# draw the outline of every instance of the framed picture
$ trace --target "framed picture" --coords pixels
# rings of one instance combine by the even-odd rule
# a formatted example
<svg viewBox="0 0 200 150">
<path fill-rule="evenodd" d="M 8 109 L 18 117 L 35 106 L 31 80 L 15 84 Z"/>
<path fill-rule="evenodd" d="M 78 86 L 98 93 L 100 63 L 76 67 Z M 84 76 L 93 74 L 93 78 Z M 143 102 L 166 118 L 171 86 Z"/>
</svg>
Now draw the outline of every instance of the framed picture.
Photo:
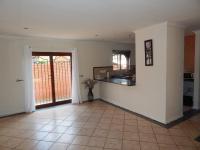
<svg viewBox="0 0 200 150">
<path fill-rule="evenodd" d="M 145 53 L 145 66 L 153 66 L 153 42 L 151 38 L 150 40 L 148 40 L 144 41 Z"/>
</svg>

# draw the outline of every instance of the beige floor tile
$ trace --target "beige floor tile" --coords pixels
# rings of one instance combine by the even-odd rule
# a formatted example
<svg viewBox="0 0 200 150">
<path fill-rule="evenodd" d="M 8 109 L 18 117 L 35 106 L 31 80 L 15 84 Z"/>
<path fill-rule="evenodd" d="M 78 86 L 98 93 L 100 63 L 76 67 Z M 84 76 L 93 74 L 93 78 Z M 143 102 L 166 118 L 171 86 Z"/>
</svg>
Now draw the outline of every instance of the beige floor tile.
<svg viewBox="0 0 200 150">
<path fill-rule="evenodd" d="M 181 150 L 200 149 L 200 143 L 195 141 L 194 138 L 199 135 L 200 127 L 200 115 L 197 115 L 188 120 L 184 121 L 169 129 L 164 128 L 143 118 L 122 110 L 118 108 L 99 101 L 95 101 L 92 103 L 86 103 L 79 105 L 64 105 L 60 107 L 56 107 L 51 109 L 45 109 L 41 111 L 37 111 L 34 113 L 19 115 L 7 118 L 0 118 L 0 149 L 6 146 L 8 149 L 12 149 L 8 147 L 16 148 L 27 149 L 33 145 L 34 145 L 34 140 L 41 140 L 34 147 L 40 149 L 49 149 L 48 145 L 54 144 L 51 142 L 45 142 L 44 139 L 48 141 L 55 141 L 58 143 L 55 149 L 59 149 L 59 145 L 62 147 L 75 141 L 75 136 L 85 136 L 91 139 L 87 142 L 92 146 L 71 145 L 71 149 L 78 149 L 99 150 L 104 148 L 102 147 L 96 147 L 104 145 L 98 139 L 109 138 L 105 140 L 104 150 L 112 149 L 122 149 L 122 138 L 127 146 L 125 148 L 123 144 L 124 149 L 128 149 L 132 141 L 136 143 L 140 141 L 141 149 L 158 149 L 158 145 L 161 150 Z M 60 135 L 60 137 L 54 136 L 46 137 L 52 133 Z M 166 143 L 157 145 L 157 143 Z M 25 140 L 28 142 L 23 142 Z"/>
<path fill-rule="evenodd" d="M 71 145 L 66 149 L 69 150 L 85 150 L 86 148 L 86 146 L 76 145 Z"/>
<path fill-rule="evenodd" d="M 138 120 L 138 126 L 151 126 L 151 122 L 144 120 Z"/>
<path fill-rule="evenodd" d="M 105 144 L 104 148 L 108 149 L 121 150 L 122 146 L 122 140 L 116 139 L 107 139 Z"/>
<path fill-rule="evenodd" d="M 32 140 L 24 140 L 21 144 L 16 147 L 17 150 L 29 150 L 33 148 L 34 148 L 34 146 L 40 141 Z"/>
<path fill-rule="evenodd" d="M 66 133 L 71 134 L 77 135 L 81 129 L 82 128 L 75 127 L 71 127 L 67 129 Z"/>
<path fill-rule="evenodd" d="M 138 124 L 137 120 L 133 119 L 126 119 L 125 121 L 125 125 L 133 125 L 137 126 Z"/>
<path fill-rule="evenodd" d="M 58 133 L 50 133 L 42 140 L 45 141 L 54 142 L 58 140 L 58 138 L 62 135 Z"/>
<path fill-rule="evenodd" d="M 170 135 L 168 129 L 161 127 L 153 127 L 153 130 L 155 134 L 161 134 L 166 135 Z"/>
<path fill-rule="evenodd" d="M 114 114 L 115 115 L 125 115 L 125 111 L 119 108 L 116 108 Z"/>
<path fill-rule="evenodd" d="M 112 117 L 110 118 L 104 118 L 100 119 L 100 123 L 111 123 L 112 121 Z"/>
<path fill-rule="evenodd" d="M 179 150 L 199 150 L 195 147 L 187 146 L 178 146 L 179 148 Z"/>
<path fill-rule="evenodd" d="M 139 126 L 138 129 L 140 133 L 148 133 L 153 134 L 154 133 L 152 127 L 150 126 Z"/>
<path fill-rule="evenodd" d="M 139 134 L 138 133 L 130 132 L 123 132 L 123 139 L 126 140 L 130 140 L 139 141 Z"/>
<path fill-rule="evenodd" d="M 6 142 L 8 141 L 9 137 L 4 136 L 0 136 L 0 145 L 1 145 Z"/>
<path fill-rule="evenodd" d="M 123 125 L 117 124 L 111 124 L 110 126 L 110 130 L 115 131 L 123 131 L 124 127 Z"/>
<path fill-rule="evenodd" d="M 87 147 L 83 150 L 103 150 L 103 148 L 97 147 L 91 147 L 85 146 Z"/>
<path fill-rule="evenodd" d="M 125 150 L 140 150 L 140 143 L 136 141 L 131 141 L 123 140 L 123 144 L 122 149 Z"/>
<path fill-rule="evenodd" d="M 56 119 L 58 120 L 52 120 L 47 124 L 50 125 L 59 125 L 63 123 L 63 120 L 62 120 Z"/>
<path fill-rule="evenodd" d="M 78 122 L 74 121 L 72 125 L 72 127 L 76 127 L 80 128 L 84 126 L 85 124 L 85 122 L 80 122 L 76 121 Z"/>
<path fill-rule="evenodd" d="M 54 143 L 50 148 L 50 150 L 66 150 L 69 145 L 69 144 L 58 143 Z"/>
<path fill-rule="evenodd" d="M 174 145 L 175 144 L 171 136 L 163 135 L 156 135 L 157 143 L 161 144 L 165 144 Z"/>
<path fill-rule="evenodd" d="M 96 129 L 92 135 L 92 136 L 97 137 L 107 137 L 108 133 L 108 130 Z"/>
<path fill-rule="evenodd" d="M 160 150 L 179 150 L 177 146 L 175 145 L 169 145 L 163 144 L 159 144 L 159 146 Z"/>
<path fill-rule="evenodd" d="M 41 129 L 44 125 L 39 124 L 35 123 L 24 123 L 24 121 L 22 125 L 20 125 L 20 129 L 29 130 L 37 131 L 37 130 Z"/>
<path fill-rule="evenodd" d="M 96 128 L 97 124 L 98 123 L 92 123 L 88 122 L 84 124 L 83 128 L 92 129 Z"/>
<path fill-rule="evenodd" d="M 154 143 L 142 142 L 140 144 L 141 146 L 141 150 L 159 150 L 159 146 L 158 145 Z"/>
<path fill-rule="evenodd" d="M 122 114 L 120 115 L 113 115 L 114 120 L 115 119 L 119 119 L 124 120 L 125 116 Z"/>
<path fill-rule="evenodd" d="M 77 118 L 76 114 L 72 114 L 72 115 L 66 118 L 65 120 L 66 122 L 70 122 L 71 124 L 70 123 L 69 125 L 73 124 L 71 123 L 76 120 L 78 117 Z M 62 125 L 63 125 L 63 124 L 62 123 Z M 67 124 L 67 125 L 68 125 L 68 124 Z"/>
<path fill-rule="evenodd" d="M 10 148 L 6 147 L 4 147 L 0 145 L 0 150 L 12 150 Z"/>
<path fill-rule="evenodd" d="M 140 141 L 145 142 L 147 142 L 156 143 L 156 139 L 154 134 L 151 134 L 141 133 L 139 134 L 140 140 Z"/>
<path fill-rule="evenodd" d="M 49 132 L 53 131 L 56 127 L 56 125 L 46 125 L 40 129 L 40 131 Z"/>
<path fill-rule="evenodd" d="M 129 113 L 125 113 L 125 119 L 131 119 L 136 120 L 137 118 L 138 117 L 133 114 Z"/>
<path fill-rule="evenodd" d="M 129 132 L 138 132 L 138 126 L 128 125 L 124 125 L 124 131 Z"/>
<path fill-rule="evenodd" d="M 68 127 L 72 126 L 73 122 L 74 121 L 63 121 L 63 122 L 59 124 L 66 127 Z"/>
<path fill-rule="evenodd" d="M 100 117 L 89 117 L 89 120 L 88 118 L 87 123 L 98 123 L 100 121 Z"/>
<path fill-rule="evenodd" d="M 35 134 L 35 131 L 31 130 L 25 130 L 23 133 L 23 135 L 17 137 L 25 138 L 28 138 L 34 134 Z"/>
<path fill-rule="evenodd" d="M 64 126 L 59 126 L 61 125 L 57 126 L 56 127 L 53 131 L 52 129 L 52 132 L 59 133 L 65 133 L 67 131 L 68 127 Z"/>
<path fill-rule="evenodd" d="M 108 136 L 108 138 L 121 139 L 122 139 L 123 135 L 123 132 L 119 131 L 109 131 Z"/>
<path fill-rule="evenodd" d="M 9 137 L 9 138 L 6 142 L 2 143 L 2 146 L 10 148 L 15 148 L 16 147 L 24 141 L 23 139 L 15 138 Z"/>
<path fill-rule="evenodd" d="M 91 137 L 89 140 L 88 146 L 90 146 L 93 147 L 91 146 L 96 147 L 104 147 L 106 139 L 107 138 L 95 137 Z"/>
<path fill-rule="evenodd" d="M 113 118 L 111 122 L 111 123 L 116 124 L 123 125 L 124 124 L 124 120 L 123 119 L 119 119 Z"/>
<path fill-rule="evenodd" d="M 170 135 L 177 136 L 186 136 L 186 135 L 183 130 L 179 129 L 169 129 L 169 131 Z"/>
<path fill-rule="evenodd" d="M 95 129 L 93 128 L 81 128 L 81 130 L 76 134 L 79 135 L 86 136 L 90 136 L 94 133 Z"/>
<path fill-rule="evenodd" d="M 183 146 L 194 146 L 194 143 L 192 142 L 193 141 L 188 138 L 189 137 L 184 137 L 174 136 L 172 137 L 174 141 L 176 144 L 176 145 Z"/>
<path fill-rule="evenodd" d="M 72 143 L 73 144 L 77 145 L 81 145 L 85 146 L 88 145 L 88 144 L 90 137 L 86 136 L 76 136 Z"/>
<path fill-rule="evenodd" d="M 195 128 L 191 127 L 190 128 L 184 129 L 184 133 L 188 136 L 192 138 L 197 138 L 195 137 L 199 136 L 199 130 Z"/>
<path fill-rule="evenodd" d="M 19 130 L 19 132 L 15 133 L 16 134 L 12 136 L 14 137 L 23 138 L 27 138 L 34 134 L 34 131 L 26 130 Z"/>
<path fill-rule="evenodd" d="M 1 135 L 9 136 L 16 137 L 16 135 L 17 135 L 21 134 L 21 130 L 10 128 L 6 128 L 1 131 Z"/>
<path fill-rule="evenodd" d="M 9 134 L 8 133 L 10 132 L 10 129 L 8 128 L 0 128 L 0 134 L 1 136 L 5 136 Z"/>
<path fill-rule="evenodd" d="M 39 132 L 34 132 L 31 136 L 27 137 L 30 139 L 41 140 L 45 138 L 48 134 L 48 132 L 43 132 L 37 131 Z"/>
<path fill-rule="evenodd" d="M 40 143 L 39 141 L 37 145 L 36 143 L 36 146 L 32 149 L 35 150 L 49 150 L 50 148 L 53 144 L 53 142 L 40 141 Z"/>
<path fill-rule="evenodd" d="M 72 143 L 75 137 L 75 135 L 65 134 L 61 135 L 61 136 L 57 141 L 57 142 L 71 144 Z"/>
<path fill-rule="evenodd" d="M 110 127 L 111 123 L 99 123 L 97 126 L 97 128 L 106 130 L 110 129 Z"/>
</svg>

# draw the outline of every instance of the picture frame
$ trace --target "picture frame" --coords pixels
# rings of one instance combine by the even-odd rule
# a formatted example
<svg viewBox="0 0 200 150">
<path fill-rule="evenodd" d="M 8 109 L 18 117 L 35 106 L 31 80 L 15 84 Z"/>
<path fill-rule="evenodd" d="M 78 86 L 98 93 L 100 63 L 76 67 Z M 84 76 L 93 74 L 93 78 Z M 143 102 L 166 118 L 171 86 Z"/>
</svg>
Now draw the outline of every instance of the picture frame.
<svg viewBox="0 0 200 150">
<path fill-rule="evenodd" d="M 145 55 L 145 66 L 153 66 L 153 40 L 151 39 L 147 40 L 144 41 Z"/>
</svg>

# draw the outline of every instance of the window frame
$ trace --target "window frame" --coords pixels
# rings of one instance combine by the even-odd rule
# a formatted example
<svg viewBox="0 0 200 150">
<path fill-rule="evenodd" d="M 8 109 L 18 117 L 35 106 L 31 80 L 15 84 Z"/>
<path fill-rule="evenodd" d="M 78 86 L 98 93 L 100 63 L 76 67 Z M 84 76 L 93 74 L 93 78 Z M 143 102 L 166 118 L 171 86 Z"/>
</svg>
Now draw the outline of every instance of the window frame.
<svg viewBox="0 0 200 150">
<path fill-rule="evenodd" d="M 112 62 L 113 70 L 117 71 L 124 70 L 129 70 L 130 68 L 130 57 L 131 51 L 129 50 L 113 50 L 112 53 Z M 113 58 L 115 55 L 119 55 L 119 60 L 116 61 L 118 61 L 117 64 L 119 67 L 118 68 L 120 69 L 114 69 L 114 63 Z M 126 69 L 122 69 L 122 63 L 121 62 L 122 58 L 121 60 L 122 55 L 124 55 L 126 59 L 127 64 L 126 65 Z"/>
</svg>

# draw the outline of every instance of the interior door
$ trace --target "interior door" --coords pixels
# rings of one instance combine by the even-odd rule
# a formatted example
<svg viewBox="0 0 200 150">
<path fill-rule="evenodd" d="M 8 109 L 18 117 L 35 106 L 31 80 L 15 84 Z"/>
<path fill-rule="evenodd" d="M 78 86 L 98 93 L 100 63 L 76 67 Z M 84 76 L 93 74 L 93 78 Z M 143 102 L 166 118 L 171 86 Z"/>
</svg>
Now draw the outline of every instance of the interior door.
<svg viewBox="0 0 200 150">
<path fill-rule="evenodd" d="M 36 104 L 36 108 L 41 108 L 71 102 L 71 61 L 72 63 L 71 57 L 71 53 L 65 53 L 45 52 L 33 52 L 33 68 L 34 84 Z"/>
</svg>

